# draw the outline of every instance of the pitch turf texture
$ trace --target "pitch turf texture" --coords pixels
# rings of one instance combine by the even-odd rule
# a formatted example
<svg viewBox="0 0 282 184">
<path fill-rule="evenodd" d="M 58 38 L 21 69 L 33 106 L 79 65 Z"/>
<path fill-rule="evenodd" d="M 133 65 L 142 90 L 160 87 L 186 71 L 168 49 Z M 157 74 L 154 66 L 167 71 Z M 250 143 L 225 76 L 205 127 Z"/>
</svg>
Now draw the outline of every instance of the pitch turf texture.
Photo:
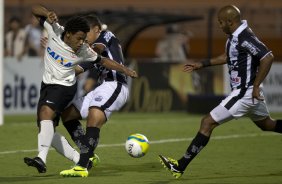
<svg viewBox="0 0 282 184">
<path fill-rule="evenodd" d="M 14 184 L 12 183 L 44 184 L 56 183 L 63 184 L 95 184 L 169 184 L 180 183 L 201 184 L 219 183 L 246 184 L 282 184 L 282 135 L 260 131 L 254 124 L 247 119 L 235 120 L 225 124 L 215 130 L 213 136 L 208 145 L 191 163 L 182 177 L 178 180 L 174 179 L 160 164 L 158 158 L 158 154 L 179 158 L 184 152 L 198 130 L 200 120 L 202 116 L 183 113 L 119 113 L 113 115 L 111 119 L 103 128 L 101 132 L 100 144 L 95 152 L 100 156 L 101 161 L 100 165 L 90 171 L 89 178 L 64 178 L 58 175 L 60 171 L 71 167 L 73 163 L 64 158 L 52 149 L 49 153 L 47 161 L 47 173 L 43 174 L 38 174 L 35 168 L 27 167 L 23 162 L 23 158 L 26 156 L 34 157 L 37 153 L 37 130 L 35 122 L 35 116 L 6 116 L 4 126 L 0 127 L 0 184 L 5 183 Z M 142 158 L 131 158 L 126 152 L 124 146 L 125 141 L 128 135 L 134 133 L 141 133 L 147 136 L 151 143 L 148 154 Z M 58 130 L 65 135 L 68 135 L 61 125 Z M 274 118 L 282 117 L 282 114 L 273 114 Z"/>
</svg>

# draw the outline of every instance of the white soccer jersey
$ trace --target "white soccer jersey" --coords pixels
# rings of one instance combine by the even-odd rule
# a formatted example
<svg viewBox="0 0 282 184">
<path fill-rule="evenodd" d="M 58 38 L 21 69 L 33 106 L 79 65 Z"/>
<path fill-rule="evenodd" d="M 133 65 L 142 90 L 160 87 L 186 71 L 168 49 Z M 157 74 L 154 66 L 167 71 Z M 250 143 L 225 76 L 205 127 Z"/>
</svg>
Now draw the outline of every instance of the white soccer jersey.
<svg viewBox="0 0 282 184">
<path fill-rule="evenodd" d="M 75 73 L 75 69 L 74 71 L 75 66 L 83 61 L 93 61 L 97 60 L 98 56 L 96 52 L 91 49 L 88 44 L 84 44 L 76 54 L 71 47 L 64 43 L 61 38 L 64 28 L 57 23 L 50 25 L 46 20 L 43 25 L 47 31 L 48 35 L 48 41 L 44 55 L 44 62 L 45 68 L 43 76 L 43 82 L 47 84 L 58 84 L 66 86 L 71 86 L 75 84 L 76 80 Z"/>
</svg>

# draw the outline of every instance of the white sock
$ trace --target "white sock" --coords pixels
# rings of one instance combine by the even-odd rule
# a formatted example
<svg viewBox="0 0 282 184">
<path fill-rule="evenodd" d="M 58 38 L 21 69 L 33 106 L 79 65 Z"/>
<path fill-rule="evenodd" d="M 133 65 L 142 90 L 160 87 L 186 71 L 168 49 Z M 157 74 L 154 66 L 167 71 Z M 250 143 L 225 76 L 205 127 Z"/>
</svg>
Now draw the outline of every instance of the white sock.
<svg viewBox="0 0 282 184">
<path fill-rule="evenodd" d="M 39 157 L 44 161 L 42 162 L 46 163 L 46 160 L 49 149 L 50 146 L 53 138 L 54 132 L 53 121 L 51 120 L 44 120 L 40 121 L 40 132 L 38 135 L 38 153 L 39 151 L 38 157 Z"/>
<path fill-rule="evenodd" d="M 64 136 L 63 136 L 57 132 L 55 132 L 53 138 L 51 145 L 56 149 L 56 151 L 65 157 L 72 161 L 76 164 L 78 163 L 80 156 L 80 155 L 69 143 Z"/>
</svg>

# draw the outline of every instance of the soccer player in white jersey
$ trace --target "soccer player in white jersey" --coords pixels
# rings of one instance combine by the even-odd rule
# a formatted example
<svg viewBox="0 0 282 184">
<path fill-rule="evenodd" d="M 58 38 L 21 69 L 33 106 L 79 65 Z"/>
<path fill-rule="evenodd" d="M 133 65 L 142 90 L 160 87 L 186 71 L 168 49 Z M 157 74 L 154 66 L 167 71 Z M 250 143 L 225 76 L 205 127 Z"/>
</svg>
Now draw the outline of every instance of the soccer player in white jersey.
<svg viewBox="0 0 282 184">
<path fill-rule="evenodd" d="M 218 13 L 218 21 L 221 29 L 229 36 L 226 45 L 226 53 L 219 57 L 201 62 L 188 62 L 184 67 L 184 71 L 191 72 L 198 69 L 209 66 L 227 64 L 229 69 L 230 79 L 230 85 L 233 91 L 224 100 L 207 115 L 202 119 L 200 128 L 197 134 L 187 149 L 183 157 L 177 160 L 159 155 L 161 163 L 171 172 L 174 177 L 179 178 L 184 172 L 188 165 L 193 159 L 208 143 L 213 130 L 220 125 L 233 119 L 236 119 L 245 116 L 250 118 L 261 130 L 282 133 L 282 120 L 275 120 L 271 118 L 263 96 L 262 83 L 270 70 L 274 57 L 271 51 L 259 40 L 248 26 L 246 20 L 241 20 L 240 10 L 236 7 L 232 5 L 228 5 L 221 8 Z"/>
<path fill-rule="evenodd" d="M 72 105 L 67 108 L 62 114 L 62 120 L 66 128 L 70 134 L 73 140 L 80 149 L 80 159 L 77 165 L 71 169 L 62 171 L 59 175 L 71 177 L 87 177 L 88 175 L 87 167 L 89 167 L 89 158 L 93 156 L 93 153 L 98 144 L 100 135 L 100 130 L 102 127 L 111 116 L 112 112 L 117 111 L 126 103 L 129 94 L 126 77 L 121 73 L 115 70 L 109 70 L 96 63 L 95 66 L 99 73 L 99 77 L 100 85 L 90 92 L 85 96 L 74 101 Z M 93 47 L 97 52 L 102 54 L 103 56 L 111 58 L 122 65 L 124 62 L 121 46 L 118 40 L 112 32 L 107 30 L 101 30 L 101 24 L 98 18 L 94 16 L 86 16 L 86 19 L 89 20 L 92 30 L 88 33 L 93 35 L 88 37 L 91 38 L 90 43 L 94 42 Z M 86 134 L 84 131 L 79 121 L 81 119 L 86 119 L 87 117 Z M 80 65 L 84 69 L 88 68 L 84 65 Z"/>
<path fill-rule="evenodd" d="M 75 69 L 76 65 L 84 61 L 98 63 L 110 69 L 114 69 L 132 77 L 137 77 L 136 72 L 125 67 L 108 58 L 102 57 L 95 52 L 85 41 L 87 34 L 90 29 L 89 25 L 86 19 L 78 16 L 73 17 L 67 21 L 65 27 L 60 26 L 57 22 L 57 17 L 55 13 L 41 6 L 34 6 L 32 12 L 39 20 L 42 26 L 47 30 L 48 36 L 48 40 L 44 56 L 44 63 L 45 67 L 38 105 L 37 116 L 39 129 L 38 140 L 38 156 L 34 158 L 25 157 L 24 160 L 27 165 L 37 168 L 38 172 L 42 173 L 46 172 L 46 159 L 50 145 L 55 137 L 55 128 L 58 124 L 52 120 L 65 109 L 68 104 L 73 98 L 76 92 L 76 86 Z M 61 141 L 60 136 L 57 141 Z"/>
</svg>

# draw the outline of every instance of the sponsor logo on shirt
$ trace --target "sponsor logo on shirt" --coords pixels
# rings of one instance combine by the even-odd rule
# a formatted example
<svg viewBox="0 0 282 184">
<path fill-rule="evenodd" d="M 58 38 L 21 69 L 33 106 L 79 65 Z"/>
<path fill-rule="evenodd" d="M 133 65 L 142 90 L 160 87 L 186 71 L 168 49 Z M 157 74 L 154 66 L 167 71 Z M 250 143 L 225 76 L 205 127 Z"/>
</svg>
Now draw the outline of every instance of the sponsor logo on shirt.
<svg viewBox="0 0 282 184">
<path fill-rule="evenodd" d="M 57 62 L 66 67 L 71 67 L 72 65 L 73 64 L 58 54 L 49 47 L 47 47 L 47 51 L 50 56 Z"/>
<path fill-rule="evenodd" d="M 250 53 L 251 52 L 254 56 L 258 54 L 258 50 L 260 50 L 254 45 L 250 42 L 245 41 L 242 43 L 242 47 L 244 47 L 248 49 Z"/>
<path fill-rule="evenodd" d="M 236 86 L 235 87 L 241 84 L 241 77 L 238 76 L 238 71 L 231 71 L 230 79 L 231 81 L 232 86 Z"/>
</svg>

